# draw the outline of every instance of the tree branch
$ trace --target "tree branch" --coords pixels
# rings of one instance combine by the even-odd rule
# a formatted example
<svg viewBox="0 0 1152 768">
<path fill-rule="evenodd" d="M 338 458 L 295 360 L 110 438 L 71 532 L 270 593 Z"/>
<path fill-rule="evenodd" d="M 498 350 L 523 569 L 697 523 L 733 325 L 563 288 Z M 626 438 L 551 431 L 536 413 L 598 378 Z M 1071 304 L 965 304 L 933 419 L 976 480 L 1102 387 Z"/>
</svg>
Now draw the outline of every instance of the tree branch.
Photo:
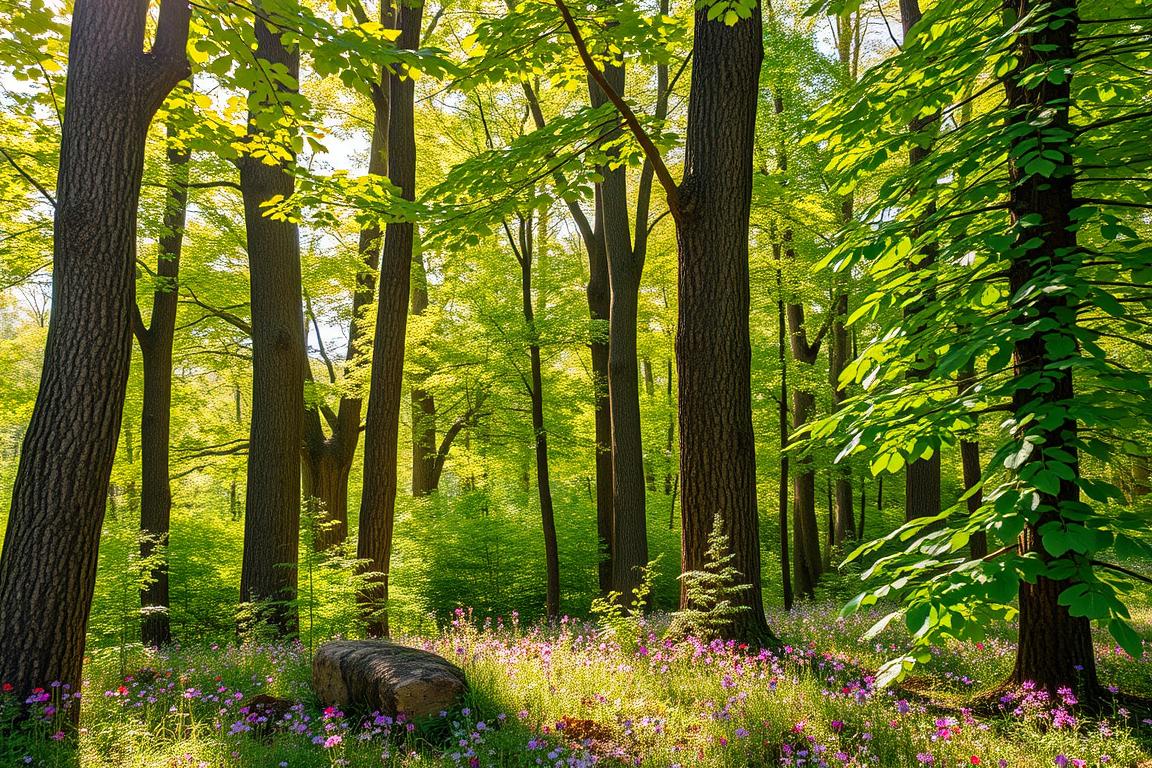
<svg viewBox="0 0 1152 768">
<path fill-rule="evenodd" d="M 52 195 L 34 178 L 20 166 L 4 148 L 0 146 L 0 152 L 16 171 L 23 178 L 33 186 L 47 201 L 54 209 L 56 206 L 56 201 Z"/>
<path fill-rule="evenodd" d="M 672 177 L 659 150 L 641 124 L 635 113 L 623 98 L 610 85 L 602 72 L 592 59 L 585 42 L 569 10 L 563 0 L 553 0 L 562 16 L 582 62 L 593 80 L 620 113 L 625 123 L 643 150 L 646 158 L 651 162 L 656 175 L 665 191 L 670 212 L 676 222 L 680 221 L 679 187 Z"/>
</svg>

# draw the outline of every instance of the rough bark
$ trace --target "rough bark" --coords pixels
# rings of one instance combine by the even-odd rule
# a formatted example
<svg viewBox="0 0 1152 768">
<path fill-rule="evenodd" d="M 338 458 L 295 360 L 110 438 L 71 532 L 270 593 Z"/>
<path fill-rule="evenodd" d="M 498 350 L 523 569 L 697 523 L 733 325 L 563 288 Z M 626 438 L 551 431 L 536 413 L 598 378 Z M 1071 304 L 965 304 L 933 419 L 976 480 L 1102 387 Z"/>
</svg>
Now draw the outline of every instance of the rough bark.
<svg viewBox="0 0 1152 768">
<path fill-rule="evenodd" d="M 707 20 L 707 9 L 696 10 L 684 178 L 670 204 L 677 224 L 679 305 L 676 345 L 679 379 L 680 460 L 682 505 L 682 569 L 701 570 L 713 516 L 719 512 L 734 555 L 733 564 L 750 588 L 741 592 L 739 603 L 746 607 L 728 634 L 762 642 L 774 642 L 763 611 L 755 454 L 751 414 L 749 314 L 749 267 L 748 234 L 759 70 L 763 54 L 761 10 L 758 4 L 748 17 L 731 26 Z M 688 598 L 682 588 L 681 605 Z"/>
<path fill-rule="evenodd" d="M 611 420 L 612 496 L 612 573 L 611 588 L 627 598 L 639 583 L 648 560 L 646 517 L 646 499 L 640 419 L 637 338 L 638 295 L 645 253 L 633 251 L 626 167 L 601 168 L 599 221 L 602 217 L 610 290 L 608 383 Z M 622 66 L 608 65 L 604 70 L 605 79 L 617 94 L 624 92 L 625 74 Z M 592 106 L 603 104 L 607 98 L 594 83 L 591 88 Z"/>
<path fill-rule="evenodd" d="M 21 453 L 0 563 L 0 676 L 22 701 L 31 688 L 59 680 L 78 693 L 108 485 L 118 440 L 131 354 L 134 293 L 136 217 L 148 128 L 156 109 L 174 86 L 189 73 L 184 53 L 190 11 L 186 3 L 164 0 L 152 51 L 143 52 L 147 7 L 137 2 L 77 0 L 74 8 L 54 221 L 52 312 L 38 395 Z"/>
<path fill-rule="evenodd" d="M 156 273 L 157 285 L 153 292 L 150 322 L 145 328 L 138 310 L 134 327 L 141 350 L 143 374 L 143 396 L 141 422 L 141 492 L 140 525 L 142 535 L 141 558 L 151 557 L 157 546 L 166 547 L 169 537 L 172 498 L 169 471 L 169 447 L 171 435 L 172 368 L 175 325 L 178 303 L 178 280 L 187 205 L 188 151 L 170 147 L 167 152 L 170 176 L 167 189 L 162 233 L 159 239 Z M 147 647 L 167 645 L 171 640 L 169 609 L 169 572 L 166 560 L 155 567 L 140 594 L 142 619 L 141 642 Z"/>
<path fill-rule="evenodd" d="M 372 585 L 361 596 L 370 635 L 383 636 L 389 633 L 387 608 L 389 576 L 397 484 L 399 418 L 415 226 L 410 222 L 393 222 L 386 226 L 379 276 L 379 292 L 371 368 L 371 386 L 366 419 L 363 484 L 359 526 L 358 557 L 368 562 L 368 570 L 374 574 Z M 391 181 L 399 188 L 403 199 L 415 199 L 416 159 L 413 80 L 395 72 L 389 75 L 390 115 L 388 130 L 388 168 Z M 423 4 L 401 4 L 397 11 L 399 34 L 397 46 L 414 50 L 419 44 Z"/>
<path fill-rule="evenodd" d="M 375 712 L 393 717 L 402 712 L 410 718 L 436 716 L 443 710 L 453 709 L 469 688 L 463 671 L 442 657 L 426 651 L 385 641 L 373 640 L 328 642 L 318 648 L 312 666 L 313 689 L 322 705 L 335 706 L 346 712 L 371 713 Z"/>
<path fill-rule="evenodd" d="M 1051 692 L 1064 685 L 1076 690 L 1082 703 L 1092 703 L 1100 694 L 1089 620 L 1071 616 L 1057 598 L 1071 583 L 1039 576 L 1034 583 L 1020 582 L 1018 647 L 1010 685 L 1030 681 Z M 1009 162 L 1009 211 L 1020 233 L 1009 266 L 1009 296 L 1017 296 L 1024 285 L 1060 281 L 1062 275 L 1077 268 L 1080 257 L 1071 212 L 1077 205 L 1073 192 L 1074 177 L 1070 172 L 1047 178 L 1027 174 L 1017 162 Z M 1018 65 L 1005 82 L 1011 126 L 1041 121 L 1072 134 L 1069 116 L 1070 80 L 1054 82 L 1025 75 L 1048 60 L 1067 61 L 1074 57 L 1074 42 L 1078 27 L 1075 0 L 1053 0 L 1046 13 L 1061 14 L 1062 24 L 1045 25 L 1017 41 Z M 1022 333 L 1014 345 L 1013 370 L 1020 383 L 1012 397 L 1016 419 L 1035 413 L 1037 406 L 1060 409 L 1074 400 L 1072 367 L 1056 364 L 1047 336 L 1066 333 L 1076 321 L 1076 311 L 1064 293 L 1043 293 L 1031 303 L 1031 311 L 1018 322 L 1032 330 Z M 1073 462 L 1074 479 L 1062 479 L 1057 494 L 1040 493 L 1040 519 L 1026 526 L 1019 540 L 1019 552 L 1050 560 L 1038 531 L 1045 523 L 1060 519 L 1060 509 L 1079 500 L 1079 465 Z M 1036 440 L 1036 448 L 1023 466 L 1046 461 L 1050 450 L 1077 455 L 1078 423 L 1069 416 L 1050 425 L 1050 419 L 1028 429 Z M 1010 0 L 1005 8 L 1019 18 L 1034 11 L 1034 0 Z M 1068 145 L 1046 145 L 1049 149 L 1065 156 L 1062 165 L 1072 166 Z M 1030 131 L 1015 138 L 1020 145 L 1034 140 Z M 1022 228 L 1018 222 L 1027 217 L 1036 219 L 1036 224 Z M 1040 244 L 1030 248 L 1023 243 L 1038 237 Z M 1010 151 L 1010 157 L 1019 157 L 1022 152 Z"/>
<path fill-rule="evenodd" d="M 252 403 L 246 491 L 244 546 L 240 589 L 242 601 L 257 606 L 260 620 L 269 622 L 286 635 L 297 631 L 298 613 L 291 603 L 296 596 L 301 485 L 300 454 L 302 439 L 305 340 L 301 290 L 301 270 L 298 225 L 265 217 L 264 203 L 276 196 L 289 197 L 294 191 L 294 179 L 287 167 L 247 156 L 238 161 L 244 209 L 250 278 L 252 347 Z M 299 73 L 299 50 L 284 46 L 279 31 L 259 16 L 255 20 L 256 58 L 261 66 L 282 65 L 294 79 Z M 275 109 L 274 103 L 257 107 Z M 252 136 L 260 129 L 251 125 Z"/>
</svg>

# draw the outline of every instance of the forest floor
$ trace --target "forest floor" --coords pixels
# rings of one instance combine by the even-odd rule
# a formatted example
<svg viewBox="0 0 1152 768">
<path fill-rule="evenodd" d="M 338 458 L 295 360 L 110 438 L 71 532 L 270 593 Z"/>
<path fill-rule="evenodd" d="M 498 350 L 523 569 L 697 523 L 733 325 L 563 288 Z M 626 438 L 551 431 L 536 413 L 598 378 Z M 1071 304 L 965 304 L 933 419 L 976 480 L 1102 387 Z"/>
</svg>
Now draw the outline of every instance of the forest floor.
<svg viewBox="0 0 1152 768">
<path fill-rule="evenodd" d="M 23 735 L 0 740 L 1 765 L 166 767 L 170 768 L 301 768 L 317 766 L 618 766 L 924 766 L 1119 767 L 1152 768 L 1152 722 L 1117 706 L 1104 718 L 1084 719 L 1071 701 L 1051 701 L 1027 690 L 1003 702 L 1003 712 L 993 717 L 975 717 L 962 703 L 1007 674 L 1014 651 L 1006 633 L 981 644 L 937 648 L 932 662 L 917 670 L 917 693 L 873 689 L 870 673 L 901 649 L 901 635 L 892 629 L 868 644 L 858 640 L 874 616 L 839 619 L 831 605 L 811 605 L 769 619 L 788 645 L 777 656 L 725 643 L 665 645 L 652 632 L 639 645 L 611 639 L 574 619 L 548 629 L 500 621 L 480 621 L 464 610 L 438 637 L 405 639 L 456 661 L 467 671 L 473 691 L 464 707 L 420 723 L 394 722 L 384 717 L 352 718 L 317 706 L 309 690 L 310 652 L 305 645 L 187 645 L 158 654 L 135 650 L 94 653 L 85 685 L 82 730 L 74 745 L 59 732 L 61 688 L 39 694 L 45 717 L 24 727 Z M 1152 653 L 1136 661 L 1100 636 L 1098 644 L 1102 680 L 1131 692 L 1152 693 Z M 294 701 L 277 724 L 259 723 L 246 704 L 261 693 Z M 10 694 L 0 701 L 0 731 L 15 707 Z M 1147 637 L 1152 612 L 1136 621 Z"/>
</svg>

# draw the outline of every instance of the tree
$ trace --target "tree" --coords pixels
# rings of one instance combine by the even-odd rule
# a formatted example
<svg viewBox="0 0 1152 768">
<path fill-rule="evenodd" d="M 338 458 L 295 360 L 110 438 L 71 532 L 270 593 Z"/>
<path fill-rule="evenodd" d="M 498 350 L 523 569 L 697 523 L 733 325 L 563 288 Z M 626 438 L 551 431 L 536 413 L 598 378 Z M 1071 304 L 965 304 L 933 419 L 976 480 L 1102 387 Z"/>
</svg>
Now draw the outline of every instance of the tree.
<svg viewBox="0 0 1152 768">
<path fill-rule="evenodd" d="M 261 14 L 255 18 L 255 65 L 262 72 L 261 87 L 250 94 L 249 149 L 238 160 L 243 201 L 251 287 L 252 401 L 246 492 L 244 552 L 240 591 L 242 601 L 269 610 L 265 618 L 286 634 L 295 633 L 298 620 L 293 602 L 296 594 L 301 492 L 301 463 L 305 346 L 298 225 L 287 219 L 270 217 L 267 204 L 292 196 L 295 186 L 290 167 L 295 156 L 271 110 L 298 88 L 299 50 L 285 44 L 276 22 Z"/>
<path fill-rule="evenodd" d="M 35 686 L 59 680 L 79 692 L 85 640 L 108 485 L 118 439 L 132 347 L 136 219 L 147 135 L 152 116 L 175 85 L 190 73 L 185 54 L 190 14 L 190 6 L 177 0 L 163 1 L 152 48 L 144 52 L 147 7 L 137 3 L 77 1 L 73 11 L 65 110 L 55 199 L 53 308 L 39 391 L 23 446 L 0 564 L 0 668 L 22 697 Z"/>
<path fill-rule="evenodd" d="M 682 572 L 702 570 L 713 517 L 718 511 L 734 557 L 732 565 L 752 588 L 742 591 L 737 603 L 748 607 L 733 618 L 730 635 L 765 642 L 774 641 L 764 616 L 760 575 L 759 521 L 756 502 L 755 451 L 751 416 L 749 316 L 748 231 L 752 181 L 752 157 L 760 65 L 763 54 L 760 4 L 727 11 L 723 22 L 710 21 L 707 6 L 696 11 L 684 179 L 676 184 L 655 145 L 622 95 L 616 92 L 592 59 L 578 27 L 563 0 L 555 0 L 586 69 L 618 111 L 642 148 L 666 194 L 669 209 L 676 224 L 679 261 L 679 308 L 676 350 L 679 378 L 680 469 L 682 502 Z M 682 608 L 689 596 L 681 589 Z"/>
<path fill-rule="evenodd" d="M 368 633 L 385 637 L 389 632 L 387 609 L 388 587 L 397 487 L 397 449 L 400 404 L 414 242 L 414 223 L 403 220 L 387 224 L 381 259 L 375 335 L 372 352 L 370 389 L 365 432 L 364 475 L 359 524 L 358 556 L 375 576 L 362 598 L 368 618 Z M 388 124 L 388 172 L 402 199 L 415 199 L 416 163 L 414 112 L 414 80 L 396 65 L 388 77 L 390 116 Z M 415 49 L 419 44 L 423 4 L 402 2 L 396 12 L 400 34 L 396 42 L 398 48 Z"/>
<path fill-rule="evenodd" d="M 161 234 L 158 241 L 156 284 L 153 291 L 150 321 L 146 326 L 136 303 L 133 328 L 141 349 L 144 387 L 141 418 L 141 504 L 140 508 L 141 560 L 146 561 L 158 547 L 166 547 L 169 535 L 172 501 L 170 466 L 173 343 L 179 298 L 178 281 L 187 208 L 189 155 L 170 126 L 167 153 L 169 172 Z M 169 572 L 165 560 L 152 573 L 140 596 L 142 618 L 141 641 L 146 647 L 167 645 L 171 639 L 169 615 Z"/>
<path fill-rule="evenodd" d="M 916 34 L 906 38 L 902 52 L 869 74 L 847 100 L 824 113 L 839 113 L 830 148 L 852 150 L 837 161 L 841 189 L 861 183 L 894 153 L 932 142 L 932 151 L 881 184 L 869 218 L 828 260 L 838 268 L 863 267 L 880 287 L 855 314 L 878 322 L 876 332 L 852 366 L 853 378 L 867 389 L 813 432 L 825 439 L 838 429 L 849 439 L 841 455 L 869 450 L 874 472 L 894 471 L 970 434 L 982 412 L 1004 412 L 981 483 L 978 509 L 960 503 L 933 518 L 916 518 L 859 553 L 871 554 L 886 542 L 909 541 L 905 549 L 877 559 L 870 572 L 883 578 L 882 593 L 898 584 L 903 613 L 914 638 L 908 656 L 892 661 L 877 678 L 884 683 L 927 656 L 926 646 L 942 637 L 980 639 L 993 619 L 1020 618 L 1015 666 L 1004 687 L 1031 682 L 1051 693 L 1068 686 L 1085 706 L 1102 706 L 1089 622 L 1096 619 L 1134 657 L 1143 651 L 1124 602 L 1132 573 L 1102 559 L 1109 547 L 1122 557 L 1150 551 L 1141 519 L 1102 472 L 1124 449 L 1124 432 L 1147 429 L 1150 370 L 1119 361 L 1144 341 L 1120 337 L 1114 328 L 1143 328 L 1130 307 L 1143 301 L 1144 286 L 1117 276 L 1147 274 L 1146 200 L 1115 168 L 1148 161 L 1148 149 L 1133 138 L 1152 119 L 1125 65 L 1100 52 L 1148 47 L 1129 39 L 1132 7 L 1022 0 L 1006 6 L 974 0 L 930 8 L 915 27 L 931 31 L 960 20 L 956 35 Z M 908 115 L 950 114 L 984 95 L 970 120 L 953 121 L 946 132 L 929 125 L 909 135 Z M 907 270 L 907 258 L 930 243 L 936 248 L 931 269 Z M 986 533 L 992 551 L 975 561 L 964 551 L 977 533 Z M 851 603 L 855 607 L 877 601 L 874 589 Z M 881 222 L 878 211 L 890 207 L 894 215 Z"/>
</svg>

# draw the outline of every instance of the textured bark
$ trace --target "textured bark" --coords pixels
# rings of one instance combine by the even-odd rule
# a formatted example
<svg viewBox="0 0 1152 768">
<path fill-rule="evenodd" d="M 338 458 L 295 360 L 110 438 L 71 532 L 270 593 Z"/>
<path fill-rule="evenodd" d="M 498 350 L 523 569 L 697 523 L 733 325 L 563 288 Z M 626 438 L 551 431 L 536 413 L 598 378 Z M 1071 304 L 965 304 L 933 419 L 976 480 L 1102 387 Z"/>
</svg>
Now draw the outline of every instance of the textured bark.
<svg viewBox="0 0 1152 768">
<path fill-rule="evenodd" d="M 1012 685 L 1030 681 L 1051 693 L 1063 685 L 1074 689 L 1082 703 L 1092 704 L 1100 695 L 1089 620 L 1071 616 L 1057 598 L 1072 583 L 1040 577 L 1033 583 L 1021 581 L 1019 595 L 1019 634 L 1015 665 L 1008 682 Z M 1009 268 L 1009 296 L 1017 296 L 1024 285 L 1056 283 L 1078 267 L 1080 258 L 1071 212 L 1077 205 L 1073 192 L 1074 175 L 1068 173 L 1047 178 L 1026 174 L 1016 162 L 1009 161 L 1009 210 L 1016 225 L 1025 217 L 1035 217 L 1036 224 L 1020 230 Z M 1067 61 L 1074 57 L 1074 42 L 1078 27 L 1075 0 L 1054 0 L 1046 12 L 1060 15 L 1065 23 L 1044 26 L 1017 41 L 1018 65 L 1005 82 L 1011 127 L 1041 120 L 1072 135 L 1069 116 L 1070 82 L 1066 78 L 1057 83 L 1025 75 L 1048 60 Z M 1072 367 L 1057 363 L 1046 342 L 1048 335 L 1066 333 L 1077 315 L 1064 293 L 1043 293 L 1017 322 L 1033 330 L 1023 333 L 1014 343 L 1013 374 L 1021 383 L 1012 396 L 1016 419 L 1035 413 L 1038 403 L 1050 408 L 1070 405 L 1074 398 Z M 1040 519 L 1026 526 L 1019 540 L 1019 552 L 1050 560 L 1037 531 L 1048 522 L 1060 519 L 1060 508 L 1080 500 L 1077 480 L 1062 479 L 1057 494 L 1040 493 Z M 1073 417 L 1051 424 L 1044 422 L 1028 430 L 1037 439 L 1036 448 L 1021 469 L 1046 461 L 1050 450 L 1077 455 L 1078 425 Z M 1034 0 L 1010 0 L 1005 8 L 1019 18 L 1035 11 Z M 1020 158 L 1024 144 L 1034 140 L 1032 132 L 1018 134 L 1010 157 Z M 1064 165 L 1071 167 L 1068 145 L 1047 145 L 1050 150 L 1064 153 Z M 1022 243 L 1038 237 L 1042 243 L 1030 249 Z M 1079 465 L 1073 464 L 1073 474 L 1079 479 Z"/>
<path fill-rule="evenodd" d="M 645 395 L 649 404 L 655 399 L 655 382 L 652 362 L 648 357 L 642 357 L 640 363 Z M 646 489 L 650 492 L 656 492 L 656 477 L 652 459 L 650 453 L 646 453 L 644 464 L 645 483 Z"/>
<path fill-rule="evenodd" d="M 244 546 L 240 589 L 242 601 L 259 607 L 262 621 L 266 620 L 285 634 L 294 634 L 298 625 L 297 611 L 290 601 L 296 599 L 299 523 L 301 504 L 301 460 L 305 343 L 298 226 L 266 217 L 263 204 L 275 196 L 291 196 L 295 181 L 286 166 L 265 164 L 260 158 L 244 157 L 238 162 L 244 207 L 250 278 L 252 343 L 252 405 L 246 490 Z M 284 46 L 278 30 L 269 27 L 264 18 L 255 18 L 256 57 L 263 65 L 283 65 L 294 78 L 299 72 L 299 50 Z"/>
<path fill-rule="evenodd" d="M 141 488 L 140 529 L 145 536 L 141 544 L 141 558 L 152 557 L 157 545 L 168 546 L 172 500 L 169 470 L 169 447 L 171 436 L 172 368 L 175 325 L 178 303 L 178 280 L 187 205 L 188 152 L 169 147 L 167 154 L 170 174 L 156 271 L 157 285 L 153 293 L 150 321 L 146 329 L 137 312 L 135 330 L 141 350 L 143 374 L 143 395 L 141 425 Z M 167 645 L 171 639 L 169 608 L 169 574 L 166 560 L 151 571 L 150 582 L 141 589 L 141 641 L 146 647 Z"/>
<path fill-rule="evenodd" d="M 52 313 L 37 399 L 22 449 L 0 562 L 0 675 L 21 701 L 32 688 L 58 681 L 80 691 L 85 636 L 94 586 L 101 526 L 120 427 L 131 354 L 134 293 L 136 218 L 148 127 L 155 112 L 169 91 L 189 73 L 184 54 L 190 7 L 173 0 L 163 1 L 153 50 L 143 53 L 147 7 L 137 2 L 78 0 L 74 7 L 54 223 Z"/>
<path fill-rule="evenodd" d="M 430 652 L 385 641 L 373 640 L 327 642 L 318 648 L 312 666 L 313 688 L 321 704 L 364 714 L 375 712 L 394 717 L 402 711 L 410 718 L 437 716 L 440 711 L 453 709 L 469 688 L 463 671 L 444 658 Z"/>
<path fill-rule="evenodd" d="M 941 511 L 941 473 L 940 454 L 938 450 L 930 457 L 908 461 L 905 472 L 905 515 L 907 520 L 936 515 Z M 917 0 L 900 0 L 901 22 L 905 38 L 909 37 L 922 15 Z M 917 257 L 908 263 L 908 268 L 913 271 L 930 269 L 935 261 L 938 250 L 934 243 L 925 243 Z M 915 335 L 920 329 L 915 327 L 915 317 L 924 305 L 930 304 L 935 298 L 934 292 L 929 289 L 921 300 L 905 310 L 905 316 L 913 326 L 911 333 Z M 914 135 L 922 134 L 926 128 L 938 119 L 938 114 L 915 117 L 909 124 L 909 132 Z M 931 146 L 914 145 L 909 153 L 909 164 L 914 166 L 924 161 L 931 150 Z M 909 378 L 914 380 L 926 378 L 931 368 L 929 360 L 919 360 L 916 367 L 909 374 Z M 930 203 L 925 212 L 926 217 L 935 213 L 935 205 Z"/>
<path fill-rule="evenodd" d="M 437 457 L 436 404 L 433 395 L 420 384 L 415 384 L 411 392 L 412 463 L 411 473 L 412 493 L 415 497 L 428 496 L 435 488 L 434 478 L 439 479 L 436 471 Z M 422 255 L 413 254 L 413 281 L 411 305 L 411 315 L 422 316 L 429 304 L 426 273 Z"/>
<path fill-rule="evenodd" d="M 762 600 L 759 525 L 757 510 L 755 448 L 751 418 L 748 231 L 753 167 L 752 162 L 760 64 L 763 56 L 761 9 L 757 4 L 750 17 L 731 26 L 707 20 L 707 8 L 696 11 L 684 178 L 673 205 L 677 228 L 679 272 L 679 307 L 676 346 L 678 366 L 682 512 L 682 571 L 701 570 L 713 517 L 719 512 L 734 555 L 733 565 L 749 588 L 741 592 L 739 602 L 746 607 L 728 634 L 762 642 L 774 641 L 765 619 Z M 688 599 L 682 588 L 681 605 Z"/>
<path fill-rule="evenodd" d="M 646 498 L 640 416 L 637 335 L 638 295 L 645 253 L 634 251 L 632 242 L 626 166 L 616 168 L 602 167 L 601 174 L 598 221 L 602 221 L 610 290 L 608 383 L 611 420 L 612 495 L 612 589 L 628 597 L 641 580 L 642 570 L 648 563 L 646 516 Z M 609 65 L 604 68 L 605 79 L 617 94 L 624 92 L 625 74 L 623 67 Z M 607 98 L 594 83 L 591 87 L 592 104 L 599 107 Z"/>
<path fill-rule="evenodd" d="M 408 221 L 387 224 L 381 260 L 376 326 L 371 365 L 371 386 L 366 419 L 363 484 L 359 526 L 358 557 L 368 562 L 368 570 L 375 574 L 372 585 L 361 596 L 370 635 L 383 636 L 389 633 L 387 609 L 389 575 L 397 485 L 399 418 L 415 227 Z M 388 167 L 390 178 L 405 199 L 415 199 L 416 159 L 413 80 L 392 72 L 388 79 L 391 109 L 388 130 Z M 397 11 L 399 34 L 397 46 L 414 50 L 419 44 L 423 5 L 401 4 Z"/>
</svg>

